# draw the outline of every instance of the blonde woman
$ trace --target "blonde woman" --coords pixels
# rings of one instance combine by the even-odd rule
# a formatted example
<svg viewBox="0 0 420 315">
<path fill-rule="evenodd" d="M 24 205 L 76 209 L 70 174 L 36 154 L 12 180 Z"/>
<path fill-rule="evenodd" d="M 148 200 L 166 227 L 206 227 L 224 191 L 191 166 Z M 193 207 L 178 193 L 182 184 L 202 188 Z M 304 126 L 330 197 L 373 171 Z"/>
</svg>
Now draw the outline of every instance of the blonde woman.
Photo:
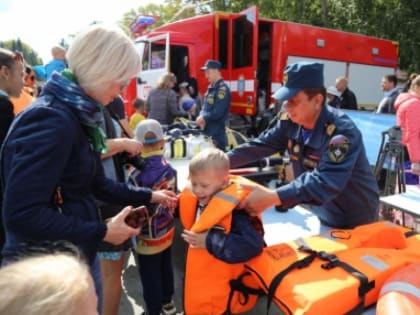
<svg viewBox="0 0 420 315">
<path fill-rule="evenodd" d="M 146 101 L 146 110 L 148 113 L 148 118 L 157 120 L 162 126 L 166 126 L 172 123 L 175 117 L 184 117 L 185 113 L 179 110 L 178 106 L 177 95 L 173 88 L 177 82 L 176 76 L 172 73 L 164 73 L 159 79 L 156 88 L 151 90 Z"/>
<path fill-rule="evenodd" d="M 54 72 L 43 88 L 43 93 L 28 110 L 23 112 L 14 120 L 7 138 L 4 142 L 1 159 L 3 191 L 3 220 L 6 236 L 3 252 L 5 263 L 19 250 L 22 244 L 30 242 L 66 240 L 78 246 L 86 257 L 91 269 L 99 301 L 98 306 L 102 305 L 102 284 L 97 250 L 99 243 L 103 240 L 116 245 L 139 233 L 139 229 L 130 227 L 124 221 L 132 209 L 128 206 L 106 222 L 100 220 L 95 199 L 120 205 L 140 206 L 146 203 L 162 202 L 171 205 L 177 202 L 174 192 L 165 190 L 153 191 L 149 188 L 133 187 L 106 178 L 101 164 L 100 155 L 108 151 L 103 131 L 99 128 L 103 114 L 103 105 L 108 104 L 124 90 L 130 80 L 140 71 L 141 61 L 133 42 L 120 29 L 101 25 L 93 25 L 77 35 L 67 53 L 68 68 L 59 73 Z"/>
</svg>

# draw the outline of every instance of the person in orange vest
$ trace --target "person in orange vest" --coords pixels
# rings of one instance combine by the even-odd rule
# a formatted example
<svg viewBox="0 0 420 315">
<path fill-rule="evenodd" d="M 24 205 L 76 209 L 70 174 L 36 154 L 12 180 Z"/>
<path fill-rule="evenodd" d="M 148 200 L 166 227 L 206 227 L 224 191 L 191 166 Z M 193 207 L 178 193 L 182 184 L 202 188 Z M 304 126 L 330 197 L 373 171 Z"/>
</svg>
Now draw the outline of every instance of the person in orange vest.
<svg viewBox="0 0 420 315">
<path fill-rule="evenodd" d="M 248 180 L 239 176 L 228 175 L 230 166 L 228 157 L 221 149 L 210 148 L 202 151 L 193 157 L 189 165 L 189 174 L 190 185 L 179 196 L 179 207 L 180 217 L 184 230 L 181 237 L 189 244 L 187 252 L 184 291 L 184 312 L 189 315 L 214 315 L 223 314 L 231 310 L 235 313 L 242 311 L 240 303 L 229 298 L 230 287 L 229 280 L 235 278 L 244 271 L 243 266 L 245 262 L 261 253 L 265 245 L 261 220 L 259 216 L 252 217 L 245 211 L 236 208 L 240 201 L 247 195 L 248 191 L 241 188 L 240 182 Z M 202 290 L 202 283 L 206 283 L 206 289 Z"/>
<path fill-rule="evenodd" d="M 14 114 L 16 115 L 23 110 L 32 103 L 37 95 L 36 76 L 35 72 L 29 65 L 25 65 L 25 73 L 24 80 L 25 84 L 21 91 L 20 97 L 11 97 L 11 100 L 14 106 Z"/>
</svg>

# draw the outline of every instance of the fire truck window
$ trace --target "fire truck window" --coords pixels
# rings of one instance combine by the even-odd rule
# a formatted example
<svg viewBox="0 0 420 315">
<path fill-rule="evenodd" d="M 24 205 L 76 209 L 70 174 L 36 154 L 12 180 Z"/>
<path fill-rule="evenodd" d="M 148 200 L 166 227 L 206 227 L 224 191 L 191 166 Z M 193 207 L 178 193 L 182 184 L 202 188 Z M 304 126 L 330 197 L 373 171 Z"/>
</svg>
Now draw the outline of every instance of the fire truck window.
<svg viewBox="0 0 420 315">
<path fill-rule="evenodd" d="M 150 69 L 160 69 L 165 67 L 165 51 L 159 50 L 152 50 L 151 58 Z"/>
<path fill-rule="evenodd" d="M 254 26 L 252 22 L 247 20 L 246 16 L 242 16 L 234 21 L 233 28 L 233 54 L 232 58 L 233 62 L 233 68 L 238 68 L 243 67 L 252 66 L 252 62 L 253 40 L 253 28 Z"/>
<path fill-rule="evenodd" d="M 227 51 L 228 43 L 228 21 L 226 20 L 220 20 L 219 25 L 219 61 L 221 62 L 222 68 L 226 68 L 227 67 L 228 57 L 228 49 Z"/>
</svg>

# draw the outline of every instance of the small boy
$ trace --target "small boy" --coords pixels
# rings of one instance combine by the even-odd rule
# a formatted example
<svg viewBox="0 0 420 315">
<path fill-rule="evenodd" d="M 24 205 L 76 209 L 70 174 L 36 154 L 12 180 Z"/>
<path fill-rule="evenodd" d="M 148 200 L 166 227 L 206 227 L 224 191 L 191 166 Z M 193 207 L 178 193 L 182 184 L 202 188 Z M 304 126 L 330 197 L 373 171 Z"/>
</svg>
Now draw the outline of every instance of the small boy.
<svg viewBox="0 0 420 315">
<path fill-rule="evenodd" d="M 136 112 L 132 114 L 130 118 L 129 123 L 130 128 L 134 131 L 139 122 L 140 122 L 145 119 L 144 113 L 145 111 L 145 100 L 141 98 L 137 98 L 132 102 L 134 109 L 135 107 Z"/>
<path fill-rule="evenodd" d="M 185 313 L 195 315 L 205 315 L 224 314 L 228 309 L 226 305 L 230 304 L 232 313 L 239 313 L 244 306 L 229 299 L 230 289 L 229 280 L 236 278 L 244 271 L 243 263 L 260 254 L 265 246 L 262 223 L 259 217 L 252 217 L 244 210 L 235 209 L 242 199 L 247 195 L 248 191 L 243 188 L 240 183 L 248 180 L 238 176 L 229 175 L 230 164 L 227 155 L 219 149 L 211 148 L 202 151 L 193 157 L 189 165 L 189 175 L 190 185 L 179 195 L 180 219 L 185 229 L 182 234 L 183 239 L 189 244 L 186 262 L 184 300 Z M 205 291 L 201 288 L 205 284 Z"/>
<path fill-rule="evenodd" d="M 182 105 L 182 109 L 186 112 L 188 120 L 195 121 L 196 117 L 196 105 L 194 100 L 192 99 L 187 99 L 183 101 Z"/>
<path fill-rule="evenodd" d="M 175 231 L 174 222 L 172 210 L 159 204 L 150 206 L 147 216 L 147 224 L 141 228 L 141 232 L 137 237 L 137 247 L 138 267 L 143 289 L 143 296 L 147 311 L 142 314 L 153 315 L 176 315 L 176 308 L 172 299 L 174 292 L 174 279 L 171 252 L 171 247 Z M 143 150 L 141 154 L 144 159 L 144 166 L 141 171 L 136 169 L 129 174 L 129 183 L 136 186 L 150 187 L 154 190 L 163 188 L 177 191 L 176 179 L 177 175 L 176 170 L 163 158 L 163 150 L 165 142 L 162 128 L 158 121 L 151 119 L 145 119 L 138 124 L 135 130 L 135 139 L 143 143 Z"/>
</svg>

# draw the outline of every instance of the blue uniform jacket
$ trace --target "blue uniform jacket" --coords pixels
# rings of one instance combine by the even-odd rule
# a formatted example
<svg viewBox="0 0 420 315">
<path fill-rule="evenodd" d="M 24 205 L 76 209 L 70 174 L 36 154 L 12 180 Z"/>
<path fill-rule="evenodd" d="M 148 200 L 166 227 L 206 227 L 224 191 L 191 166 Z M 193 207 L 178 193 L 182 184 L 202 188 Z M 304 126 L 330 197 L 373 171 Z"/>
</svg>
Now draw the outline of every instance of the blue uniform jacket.
<svg viewBox="0 0 420 315">
<path fill-rule="evenodd" d="M 329 106 L 324 106 L 314 129 L 304 142 L 302 127 L 294 123 L 287 117 L 287 113 L 283 113 L 276 126 L 262 134 L 257 138 L 246 143 L 228 153 L 232 169 L 278 152 L 288 152 L 292 163 L 295 179 L 287 184 L 276 189 L 284 207 L 292 207 L 298 204 L 308 204 L 313 212 L 327 225 L 343 228 L 350 227 L 371 222 L 377 219 L 377 214 L 379 202 L 379 194 L 376 180 L 367 159 L 361 133 L 350 118 L 342 112 Z"/>
<path fill-rule="evenodd" d="M 137 206 L 149 202 L 151 198 L 151 189 L 130 187 L 122 183 L 117 183 L 105 177 L 99 155 L 93 152 L 80 122 L 71 109 L 51 96 L 41 96 L 14 121 L 11 132 L 4 147 L 1 163 L 4 200 L 2 215 L 6 233 L 6 241 L 3 251 L 5 257 L 16 253 L 20 243 L 47 240 L 68 240 L 79 246 L 90 261 L 95 257 L 97 247 L 106 234 L 106 225 L 99 220 L 95 197 L 108 203 Z M 58 204 L 54 198 L 57 187 L 60 187 L 63 201 L 60 212 Z"/>
<path fill-rule="evenodd" d="M 226 146 L 226 134 L 225 127 L 228 116 L 230 105 L 231 96 L 229 88 L 222 78 L 214 84 L 210 85 L 204 99 L 203 106 L 200 114 L 204 119 L 206 123 L 204 134 L 212 137 L 216 140 L 219 148 L 225 150 Z"/>
</svg>

